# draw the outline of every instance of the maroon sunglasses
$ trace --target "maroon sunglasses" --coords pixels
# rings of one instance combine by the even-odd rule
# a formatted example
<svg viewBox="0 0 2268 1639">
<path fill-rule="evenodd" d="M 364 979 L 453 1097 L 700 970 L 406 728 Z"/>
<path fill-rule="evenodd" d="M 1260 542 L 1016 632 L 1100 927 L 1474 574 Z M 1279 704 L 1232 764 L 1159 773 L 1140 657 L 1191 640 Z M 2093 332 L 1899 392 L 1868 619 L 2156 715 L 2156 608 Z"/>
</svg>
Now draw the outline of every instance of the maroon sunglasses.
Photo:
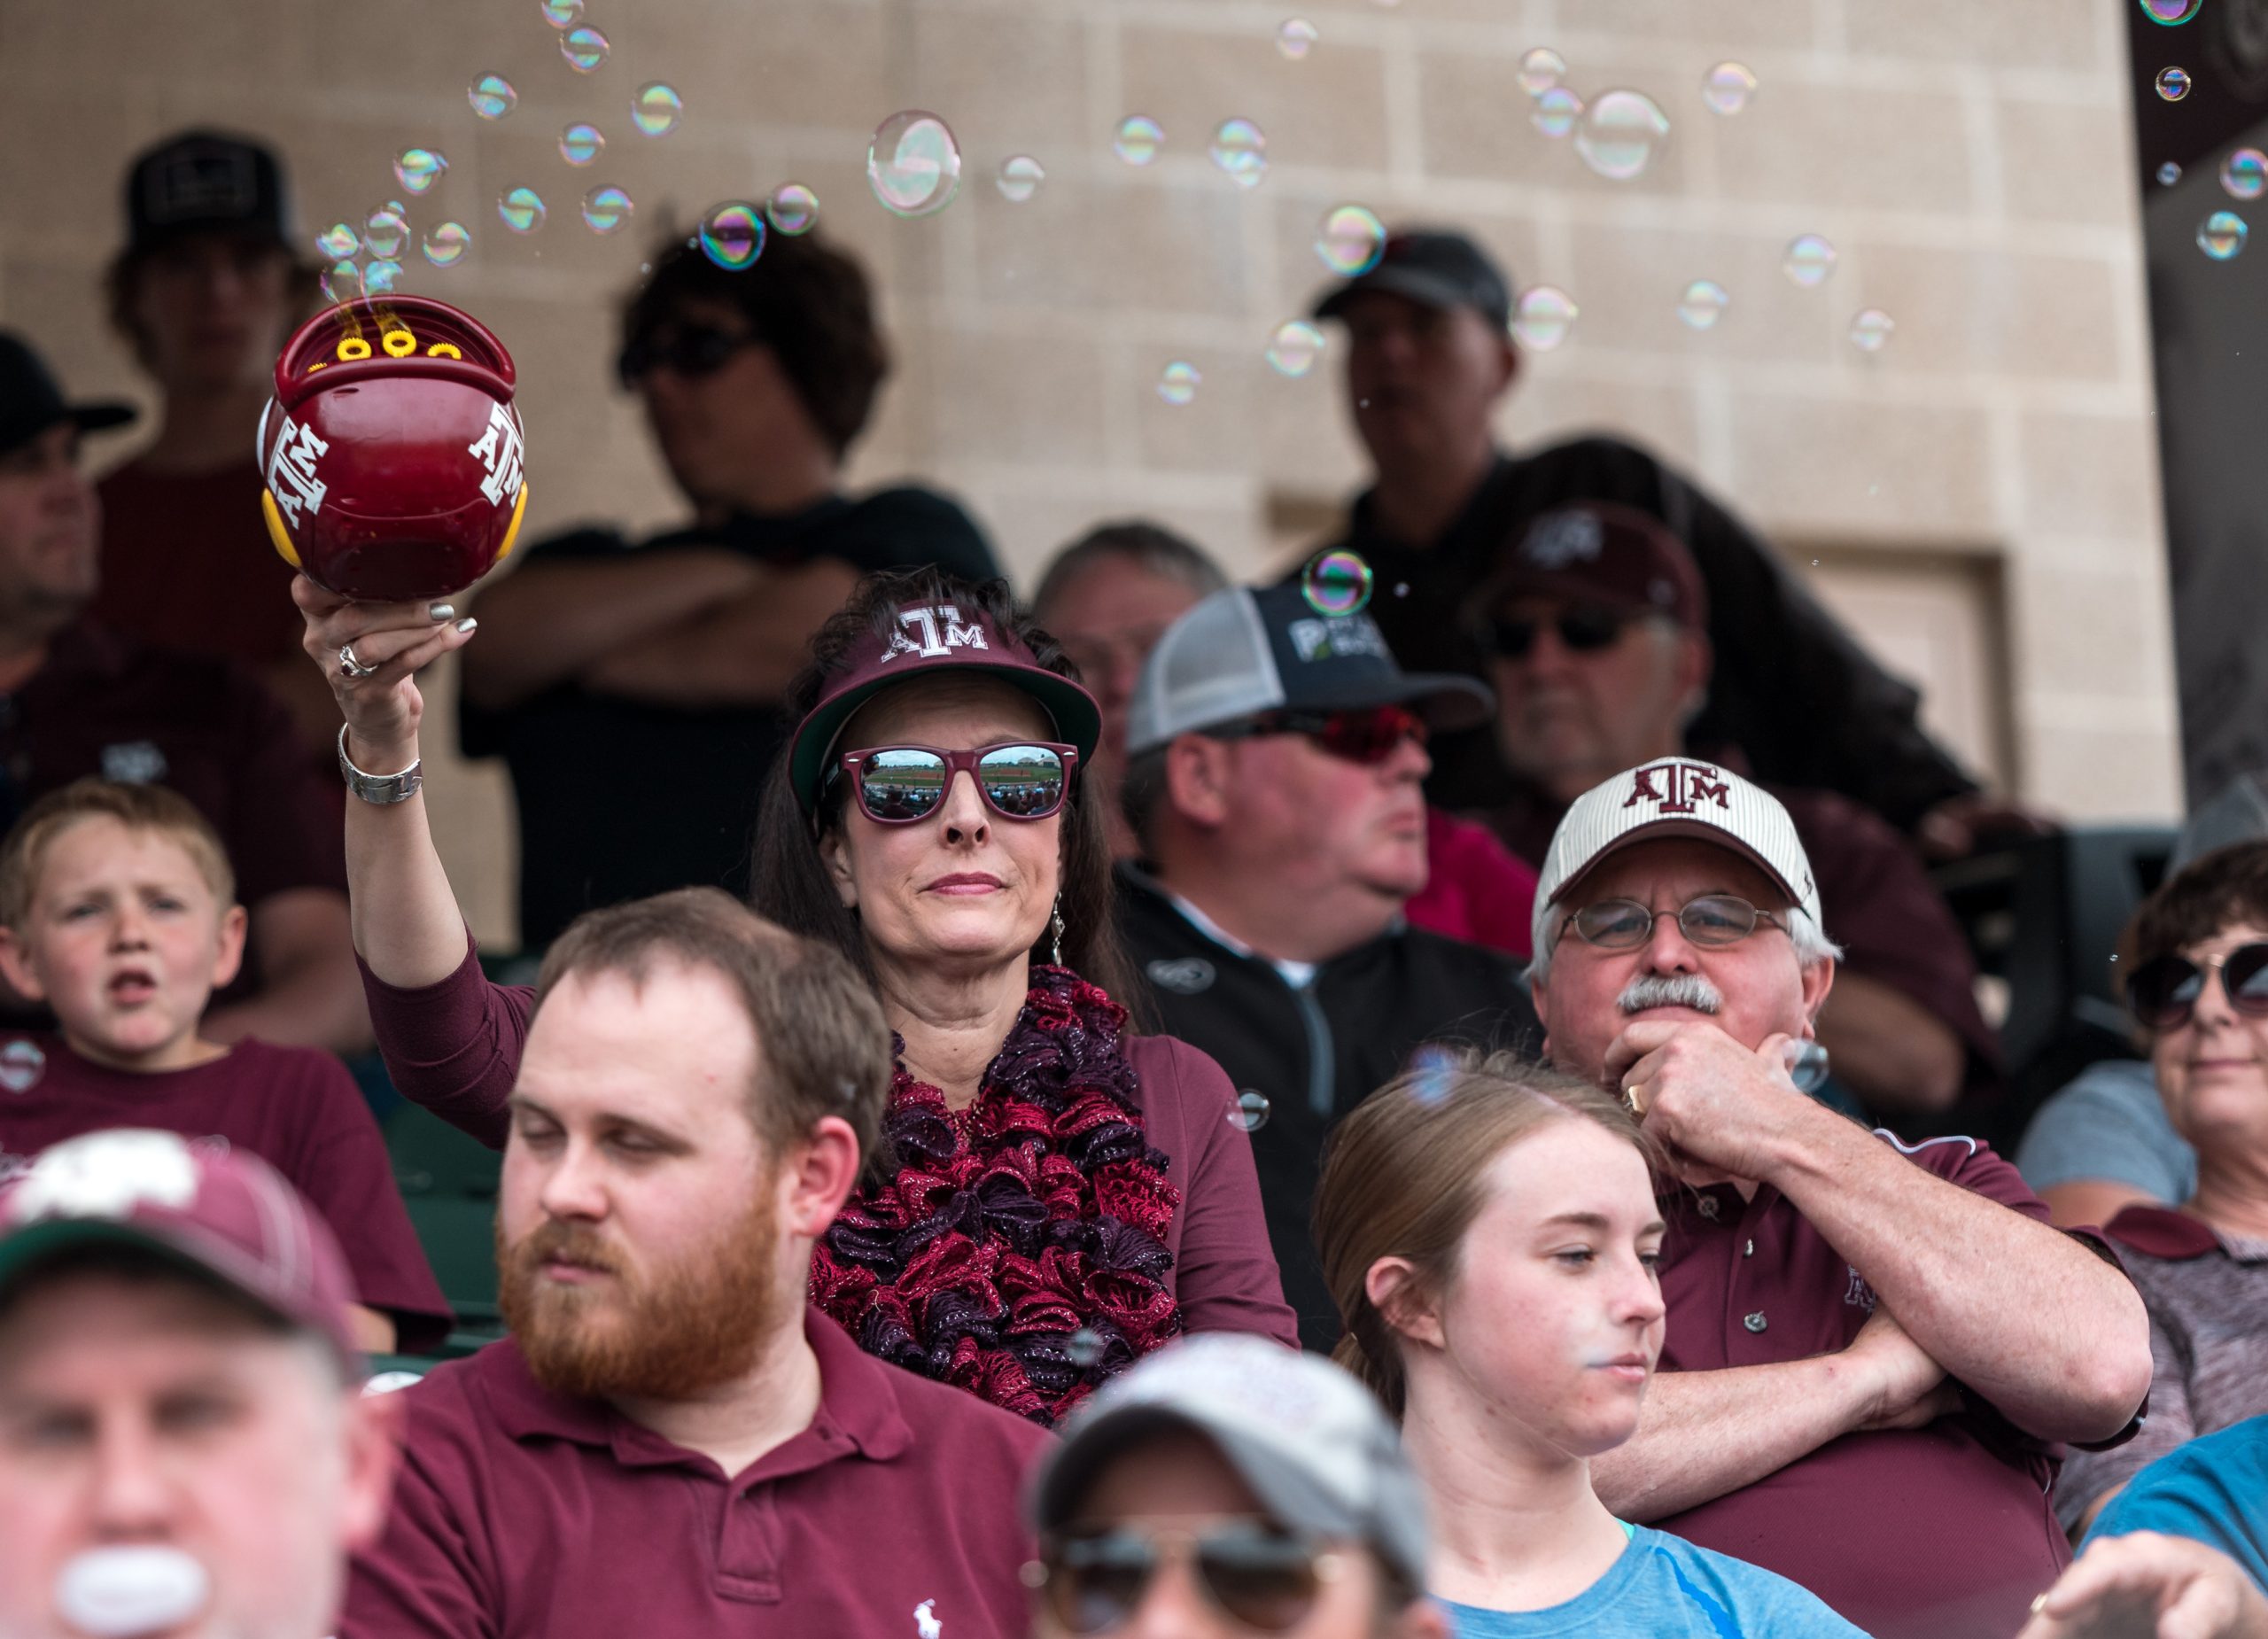
<svg viewBox="0 0 2268 1639">
<path fill-rule="evenodd" d="M 838 769 L 851 779 L 864 812 L 878 824 L 913 824 L 927 819 L 942 804 L 956 774 L 969 772 L 984 803 L 1002 818 L 1037 821 L 1059 812 L 1068 793 L 1079 757 L 1075 746 L 1051 742 L 1014 742 L 959 750 L 910 745 L 870 748 L 841 753 Z"/>
</svg>

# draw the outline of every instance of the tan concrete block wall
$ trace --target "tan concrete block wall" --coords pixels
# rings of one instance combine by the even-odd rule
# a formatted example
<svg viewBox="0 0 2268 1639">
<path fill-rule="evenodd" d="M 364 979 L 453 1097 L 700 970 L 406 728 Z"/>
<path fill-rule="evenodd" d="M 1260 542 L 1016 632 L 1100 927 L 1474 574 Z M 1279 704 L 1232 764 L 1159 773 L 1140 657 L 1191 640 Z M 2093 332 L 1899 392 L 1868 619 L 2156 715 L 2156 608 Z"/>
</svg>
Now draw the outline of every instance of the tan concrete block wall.
<svg viewBox="0 0 2268 1639">
<path fill-rule="evenodd" d="M 853 477 L 927 476 L 975 506 L 1020 574 L 1095 517 L 1152 512 L 1251 567 L 1268 551 L 1267 498 L 1343 493 L 1360 480 L 1330 368 L 1286 382 L 1261 362 L 1267 338 L 1324 279 L 1309 245 L 1324 209 L 1353 199 L 1390 219 L 1464 221 L 1529 282 L 1564 285 L 1583 309 L 1566 346 L 1533 358 L 1503 420 L 1508 438 L 1613 427 L 1657 443 L 1768 530 L 1814 539 L 1995 551 L 2007 559 L 2016 773 L 2025 796 L 2080 816 L 2168 813 L 2177 801 L 2172 697 L 2123 57 L 2117 8 L 2028 0 L 592 0 L 614 52 L 594 76 L 570 74 L 532 0 L 387 0 L 378 8 L 279 0 L 0 0 L 0 321 L 34 333 L 81 392 L 135 388 L 130 364 L 101 328 L 97 272 L 114 245 L 120 168 L 146 140 L 193 120 L 236 126 L 284 145 L 309 229 L 398 194 L 387 160 L 410 143 L 442 149 L 452 168 L 412 221 L 464 221 L 476 249 L 451 271 L 409 262 L 409 287 L 465 303 L 503 332 L 523 367 L 536 531 L 594 518 L 651 527 L 676 510 L 632 407 L 610 385 L 614 304 L 662 227 L 794 177 L 819 190 L 826 228 L 866 256 L 884 291 L 900 367 Z M 1654 96 L 1674 127 L 1653 168 L 1631 183 L 1607 183 L 1530 127 L 1514 70 L 1531 45 L 1559 49 L 1581 92 L 1627 85 Z M 937 218 L 901 222 L 875 205 L 859 175 L 867 134 L 904 106 L 938 111 L 963 138 L 962 197 Z M 509 935 L 503 791 L 493 771 L 439 770 L 437 810 L 467 903 L 485 937 Z M 1247 193 L 1207 162 L 1209 130 L 1231 114 L 1257 119 L 1270 136 L 1268 178 Z M 663 142 L 640 137 L 626 117 L 633 89 L 658 77 L 685 94 L 685 125 Z M 1705 70 L 1728 57 L 1752 66 L 1761 85 L 1747 112 L 1725 120 L 1699 102 Z M 1824 232 L 1843 254 L 1823 288 L 1798 291 L 1777 269 L 1789 238 Z M 576 215 L 584 190 L 610 181 L 639 201 L 630 229 L 597 239 Z M 1677 291 L 1700 276 L 1733 291 L 1727 319 L 1705 336 L 1676 323 Z M 1166 125 L 1164 152 L 1138 171 L 1109 152 L 1114 126 L 1136 111 Z M 550 220 L 526 240 L 500 229 L 493 199 L 522 182 L 544 193 Z M 481 70 L 506 73 L 522 100 L 505 122 L 474 120 L 463 88 Z M 1037 198 L 1013 206 L 992 186 L 998 161 L 1019 151 L 1047 167 Z M 560 160 L 557 130 L 575 117 L 599 123 L 610 146 L 587 171 Z M 1878 358 L 1855 353 L 1844 332 L 1863 306 L 1890 310 L 1899 329 Z M 1197 401 L 1176 410 L 1153 390 L 1170 359 L 1203 370 Z M 1298 12 L 1322 35 L 1303 62 L 1277 52 L 1276 28 Z"/>
</svg>

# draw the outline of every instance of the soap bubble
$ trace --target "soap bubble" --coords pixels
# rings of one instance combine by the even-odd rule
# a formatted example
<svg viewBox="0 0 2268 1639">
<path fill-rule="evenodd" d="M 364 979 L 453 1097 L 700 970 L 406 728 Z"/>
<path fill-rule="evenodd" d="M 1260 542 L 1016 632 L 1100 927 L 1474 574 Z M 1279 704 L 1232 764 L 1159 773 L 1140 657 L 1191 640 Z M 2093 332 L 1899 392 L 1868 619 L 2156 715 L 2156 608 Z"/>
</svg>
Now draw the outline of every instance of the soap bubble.
<svg viewBox="0 0 2268 1639">
<path fill-rule="evenodd" d="M 697 236 L 698 247 L 715 265 L 731 271 L 741 271 L 754 264 L 762 252 L 767 235 L 765 218 L 753 205 L 734 200 L 714 207 L 702 221 Z"/>
<path fill-rule="evenodd" d="M 2155 82 L 2157 94 L 2167 102 L 2178 102 L 2188 95 L 2192 83 L 2191 75 L 2180 66 L 2168 66 L 2158 73 Z"/>
<path fill-rule="evenodd" d="M 1723 316 L 1729 304 L 1728 292 L 1720 284 L 1709 279 L 1696 279 L 1686 286 L 1681 295 L 1677 308 L 1679 319 L 1690 330 L 1701 331 L 1713 328 Z"/>
<path fill-rule="evenodd" d="M 478 117 L 485 120 L 499 120 L 511 113 L 517 105 L 517 97 L 515 88 L 501 75 L 492 72 L 481 74 L 468 87 L 468 97 L 473 110 Z"/>
<path fill-rule="evenodd" d="M 1626 181 L 1638 176 L 1648 167 L 1670 129 L 1668 120 L 1658 105 L 1640 92 L 1619 89 L 1604 92 L 1586 106 L 1575 135 L 1575 147 L 1590 169 L 1609 180 Z"/>
<path fill-rule="evenodd" d="M 1324 332 L 1307 320 L 1291 320 L 1279 326 L 1273 334 L 1265 355 L 1270 366 L 1284 377 L 1296 378 L 1309 373 L 1326 346 Z"/>
<path fill-rule="evenodd" d="M 2249 231 L 2247 223 L 2235 213 L 2224 210 L 2214 212 L 2204 220 L 2197 232 L 2197 244 L 2211 260 L 2225 261 L 2234 258 L 2242 249 Z"/>
<path fill-rule="evenodd" d="M 361 271 L 364 294 L 373 296 L 392 293 L 397 290 L 402 269 L 399 261 L 390 259 L 380 259 L 369 261 Z"/>
<path fill-rule="evenodd" d="M 429 263 L 437 267 L 450 267 L 462 260 L 470 249 L 471 241 L 469 230 L 461 223 L 452 221 L 441 222 L 425 235 L 421 245 L 421 252 Z"/>
<path fill-rule="evenodd" d="M 2146 17 L 2154 23 L 2169 27 L 2184 24 L 2193 19 L 2202 8 L 2202 0 L 2140 0 L 2141 8 Z"/>
<path fill-rule="evenodd" d="M 1159 395 L 1169 406 L 1184 407 L 1192 402 L 1202 379 L 1201 374 L 1194 365 L 1183 361 L 1175 361 L 1166 364 L 1156 388 Z"/>
<path fill-rule="evenodd" d="M 353 260 L 342 260 L 319 275 L 319 284 L 325 300 L 335 305 L 351 301 L 361 293 L 361 268 Z"/>
<path fill-rule="evenodd" d="M 925 217 L 945 208 L 958 191 L 962 159 L 953 134 L 940 117 L 917 109 L 895 113 L 880 126 L 870 141 L 866 165 L 870 186 L 877 200 L 894 214 L 909 218 Z"/>
<path fill-rule="evenodd" d="M 1714 66 L 1704 78 L 1701 98 L 1711 110 L 1721 115 L 1731 116 L 1744 111 L 1755 89 L 1757 82 L 1753 72 L 1738 62 L 1727 61 Z"/>
<path fill-rule="evenodd" d="M 633 97 L 633 122 L 641 134 L 650 137 L 666 136 L 677 128 L 682 118 L 683 102 L 680 94 L 666 83 L 656 82 L 640 88 Z"/>
<path fill-rule="evenodd" d="M 1317 29 L 1312 22 L 1301 18 L 1294 18 L 1285 21 L 1278 31 L 1278 50 L 1286 59 L 1300 60 L 1304 58 L 1319 37 Z"/>
<path fill-rule="evenodd" d="M 1522 57 L 1518 72 L 1518 82 L 1522 90 L 1532 97 L 1537 97 L 1560 84 L 1567 66 L 1563 57 L 1553 49 L 1539 47 L 1531 50 Z"/>
<path fill-rule="evenodd" d="M 500 198 L 498 206 L 500 218 L 507 229 L 517 234 L 529 234 L 540 229 L 543 224 L 547 213 L 544 202 L 533 189 L 522 186 L 511 189 Z"/>
<path fill-rule="evenodd" d="M 360 237 L 355 229 L 347 222 L 338 221 L 318 235 L 315 242 L 319 254 L 328 260 L 341 260 L 355 256 L 360 248 Z"/>
<path fill-rule="evenodd" d="M 802 183 L 790 182 L 781 184 L 773 190 L 766 202 L 765 214 L 773 229 L 788 237 L 797 237 L 812 230 L 819 221 L 819 202 L 813 190 Z"/>
<path fill-rule="evenodd" d="M 432 187 L 447 167 L 447 159 L 438 151 L 415 147 L 401 151 L 393 162 L 393 171 L 401 185 L 412 194 L 423 194 Z"/>
<path fill-rule="evenodd" d="M 1313 555 L 1302 569 L 1301 584 L 1303 599 L 1315 612 L 1329 617 L 1346 617 L 1360 612 L 1371 600 L 1374 581 L 1373 570 L 1359 554 L 1345 549 L 1329 549 Z"/>
<path fill-rule="evenodd" d="M 1114 144 L 1115 151 L 1122 161 L 1132 166 L 1146 166 L 1153 160 L 1163 141 L 1163 130 L 1158 121 L 1149 116 L 1136 114 L 1126 117 L 1118 127 Z"/>
<path fill-rule="evenodd" d="M 1228 1109 L 1227 1118 L 1230 1124 L 1247 1133 L 1256 1131 L 1266 1124 L 1270 1113 L 1270 1101 L 1265 1095 L 1254 1089 L 1242 1089 L 1237 1092 Z"/>
<path fill-rule="evenodd" d="M 1440 1044 L 1428 1044 L 1419 1046 L 1411 1055 L 1410 1065 L 1412 1078 L 1410 1090 L 1412 1097 L 1421 1105 L 1434 1106 L 1442 1102 L 1454 1090 L 1457 1057 L 1454 1049 Z"/>
<path fill-rule="evenodd" d="M 1511 323 L 1512 333 L 1523 346 L 1536 351 L 1554 350 L 1566 339 L 1579 312 L 1576 302 L 1563 290 L 1549 285 L 1535 285 L 1522 292 L 1516 305 Z"/>
<path fill-rule="evenodd" d="M 541 0 L 540 7 L 545 21 L 556 29 L 566 30 L 574 27 L 582 19 L 585 10 L 584 0 Z"/>
<path fill-rule="evenodd" d="M 1783 268 L 1787 276 L 1798 286 L 1808 288 L 1816 287 L 1830 276 L 1838 255 L 1832 245 L 1822 237 L 1815 234 L 1805 234 L 1791 241 L 1783 255 Z"/>
<path fill-rule="evenodd" d="M 1068 1357 L 1072 1364 L 1083 1370 L 1091 1368 L 1101 1359 L 1106 1348 L 1106 1341 L 1100 1333 L 1090 1327 L 1082 1327 L 1069 1338 L 1067 1347 Z"/>
<path fill-rule="evenodd" d="M 1566 137 L 1574 128 L 1584 110 L 1583 99 L 1565 86 L 1554 86 L 1537 96 L 1531 119 L 1534 127 L 1547 137 L 1557 139 Z"/>
<path fill-rule="evenodd" d="M 604 149 L 605 139 L 596 127 L 585 122 L 574 122 L 563 129 L 559 141 L 559 150 L 563 159 L 571 166 L 580 167 L 592 163 Z"/>
<path fill-rule="evenodd" d="M 606 61 L 610 45 L 606 35 L 595 28 L 584 27 L 575 28 L 563 36 L 560 43 L 563 57 L 575 72 L 586 74 L 596 71 Z"/>
<path fill-rule="evenodd" d="M 370 259 L 392 260 L 400 254 L 408 232 L 408 225 L 403 214 L 395 207 L 390 206 L 372 212 L 366 221 L 362 237 L 364 247 Z"/>
<path fill-rule="evenodd" d="M 1037 160 L 1028 155 L 1014 155 L 1003 161 L 998 172 L 997 185 L 1001 195 L 1012 203 L 1024 203 L 1033 198 L 1045 177 L 1045 171 Z"/>
<path fill-rule="evenodd" d="M 2178 182 L 2181 175 L 2181 167 L 2177 163 L 2168 160 L 2159 167 L 2156 175 L 2157 180 L 2162 185 L 2171 187 Z M 2226 185 L 2225 175 L 2223 184 Z"/>
<path fill-rule="evenodd" d="M 1889 315 L 1878 308 L 1862 309 L 1854 316 L 1848 333 L 1851 343 L 1860 351 L 1871 353 L 1879 352 L 1886 344 L 1895 328 L 1895 322 Z"/>
<path fill-rule="evenodd" d="M 2220 183 L 2225 192 L 2233 198 L 2249 201 L 2259 198 L 2268 184 L 2268 155 L 2256 148 L 2247 147 L 2233 151 L 2223 160 L 2219 172 Z"/>
<path fill-rule="evenodd" d="M 1383 256 L 1387 231 L 1376 214 L 1359 205 L 1342 205 L 1327 213 L 1314 245 L 1318 255 L 1329 270 L 1344 276 L 1357 276 L 1375 268 Z"/>
<path fill-rule="evenodd" d="M 1258 125 L 1247 118 L 1232 118 L 1223 121 L 1215 131 L 1209 152 L 1214 164 L 1239 185 L 1247 189 L 1256 186 L 1263 178 L 1267 167 L 1265 135 Z"/>
<path fill-rule="evenodd" d="M 618 186 L 604 185 L 592 189 L 582 201 L 581 214 L 589 230 L 601 235 L 612 233 L 628 222 L 633 214 L 634 204 L 628 193 Z"/>
</svg>

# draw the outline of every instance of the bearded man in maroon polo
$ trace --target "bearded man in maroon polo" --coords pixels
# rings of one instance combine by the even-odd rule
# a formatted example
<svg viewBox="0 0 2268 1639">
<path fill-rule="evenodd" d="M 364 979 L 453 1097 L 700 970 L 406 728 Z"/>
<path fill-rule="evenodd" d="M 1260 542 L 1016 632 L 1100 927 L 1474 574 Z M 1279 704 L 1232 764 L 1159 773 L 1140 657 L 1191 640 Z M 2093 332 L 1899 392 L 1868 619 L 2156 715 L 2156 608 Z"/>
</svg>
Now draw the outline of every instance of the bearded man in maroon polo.
<svg viewBox="0 0 2268 1639">
<path fill-rule="evenodd" d="M 1834 979 L 1836 961 L 1810 866 L 1785 809 L 1760 788 L 1711 764 L 1675 757 L 1617 774 L 1574 801 L 1551 839 L 1535 905 L 1531 983 L 1550 1060 L 1620 1092 L 1668 1157 L 1661 1280 L 1668 1317 L 1661 1366 L 1634 1439 L 1592 1464 L 1596 1490 L 1613 1511 L 1796 1580 L 1877 1639 L 1941 1639 L 2012 1634 L 2070 1557 L 2047 1500 L 2064 1443 L 2112 1444 L 2132 1433 L 2151 1380 L 2148 1320 L 2138 1293 L 2099 1240 L 2058 1232 L 2011 1166 L 1974 1139 L 1940 1138 L 1912 1148 L 1816 1103 L 1790 1077 Z"/>
<path fill-rule="evenodd" d="M 745 1632 L 797 1638 L 1008 1635 L 1025 1621 L 1017 1485 L 1045 1433 L 960 1389 L 883 1363 L 805 1301 L 814 1243 L 841 1209 L 874 1144 L 891 1075 L 890 1037 L 869 988 L 839 953 L 767 922 L 717 889 L 696 888 L 586 914 L 549 949 L 523 1045 L 483 1037 L 483 1050 L 518 1056 L 497 1220 L 501 1305 L 513 1335 L 407 1389 L 408 1430 L 396 1509 L 384 1539 L 355 1564 L 342 1639 L 592 1639 Z"/>
</svg>

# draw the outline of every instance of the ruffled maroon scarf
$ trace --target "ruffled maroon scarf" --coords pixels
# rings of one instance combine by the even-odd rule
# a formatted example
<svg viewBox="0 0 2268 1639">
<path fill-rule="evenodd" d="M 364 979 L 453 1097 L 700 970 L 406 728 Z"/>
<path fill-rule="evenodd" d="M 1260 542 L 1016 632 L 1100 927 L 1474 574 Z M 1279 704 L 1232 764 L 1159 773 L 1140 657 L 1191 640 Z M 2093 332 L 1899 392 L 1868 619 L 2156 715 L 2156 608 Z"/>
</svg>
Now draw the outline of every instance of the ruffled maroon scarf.
<svg viewBox="0 0 2268 1639">
<path fill-rule="evenodd" d="M 895 1177 L 855 1194 L 815 1250 L 812 1299 L 882 1360 L 966 1389 L 1043 1425 L 1052 1425 L 1099 1385 L 1181 1331 L 1179 1307 L 1164 1280 L 1173 1261 L 1163 1241 L 1181 1198 L 1168 1178 L 1169 1158 L 1146 1144 L 1135 1074 L 1121 1047 L 1128 1015 L 1102 990 L 1060 967 L 1036 967 L 1027 1002 L 970 1107 L 951 1113 L 941 1091 L 897 1068 L 882 1129 L 898 1160 Z"/>
</svg>

